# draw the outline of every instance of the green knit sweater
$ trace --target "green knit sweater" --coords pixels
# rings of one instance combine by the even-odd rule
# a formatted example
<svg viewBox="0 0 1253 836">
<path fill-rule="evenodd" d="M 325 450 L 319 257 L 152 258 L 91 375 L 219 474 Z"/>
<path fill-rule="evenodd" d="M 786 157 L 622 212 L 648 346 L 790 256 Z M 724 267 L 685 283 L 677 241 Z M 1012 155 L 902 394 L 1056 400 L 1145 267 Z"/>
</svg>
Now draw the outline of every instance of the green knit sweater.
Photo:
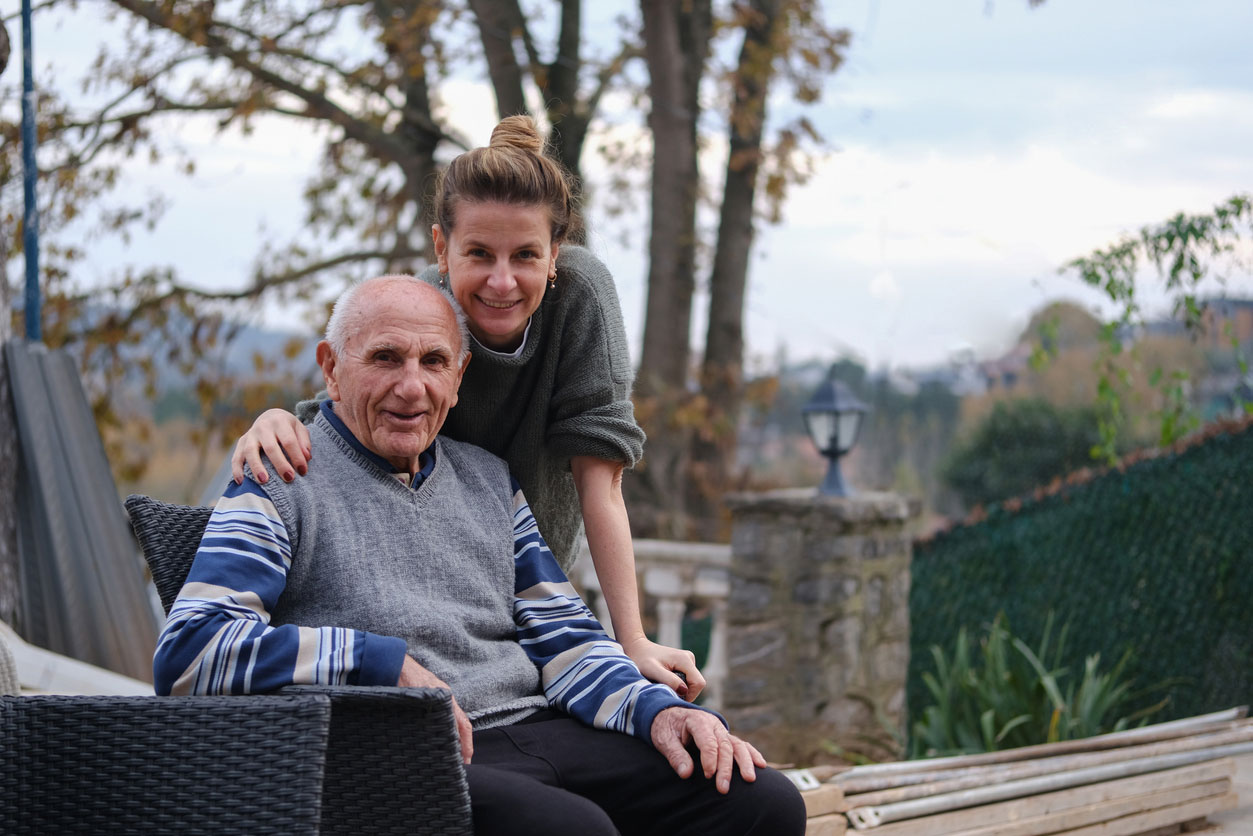
<svg viewBox="0 0 1253 836">
<path fill-rule="evenodd" d="M 635 420 L 630 394 L 633 375 L 617 292 L 607 267 L 585 248 L 565 244 L 560 250 L 555 288 L 548 289 L 532 319 L 525 343 L 517 356 L 498 355 L 471 337 L 473 355 L 462 382 L 457 405 L 450 412 L 441 433 L 451 438 L 481 446 L 505 460 L 524 491 L 544 537 L 563 569 L 568 572 L 576 556 L 574 546 L 583 519 L 568 462 L 572 456 L 587 455 L 632 466 L 641 458 L 645 436 Z M 299 403 L 296 414 L 306 423 L 314 417 L 317 400 Z M 432 285 L 438 283 L 438 272 L 431 266 L 420 277 Z"/>
</svg>

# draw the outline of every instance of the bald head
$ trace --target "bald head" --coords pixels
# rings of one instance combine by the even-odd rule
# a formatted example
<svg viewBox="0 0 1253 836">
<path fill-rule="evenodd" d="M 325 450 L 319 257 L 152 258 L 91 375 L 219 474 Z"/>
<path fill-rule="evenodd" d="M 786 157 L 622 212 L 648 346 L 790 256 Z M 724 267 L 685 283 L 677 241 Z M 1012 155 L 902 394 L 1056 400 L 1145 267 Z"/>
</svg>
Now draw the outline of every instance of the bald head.
<svg viewBox="0 0 1253 836">
<path fill-rule="evenodd" d="M 385 287 L 394 285 L 406 292 L 418 294 L 425 304 L 432 306 L 432 313 L 442 305 L 447 307 L 452 315 L 459 342 L 459 359 L 464 361 L 470 350 L 468 323 L 464 311 L 450 292 L 436 288 L 409 274 L 388 274 L 365 280 L 349 287 L 336 301 L 326 327 L 325 339 L 337 354 L 341 352 L 351 334 L 361 329 L 364 324 L 363 304 Z"/>
</svg>

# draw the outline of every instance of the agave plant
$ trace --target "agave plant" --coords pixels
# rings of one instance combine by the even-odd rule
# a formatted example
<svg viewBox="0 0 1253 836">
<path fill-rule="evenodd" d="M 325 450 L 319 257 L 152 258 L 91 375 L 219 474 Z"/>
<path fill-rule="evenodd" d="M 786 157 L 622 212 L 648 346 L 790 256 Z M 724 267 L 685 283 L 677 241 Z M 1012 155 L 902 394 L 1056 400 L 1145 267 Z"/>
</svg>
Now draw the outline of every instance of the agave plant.
<svg viewBox="0 0 1253 836">
<path fill-rule="evenodd" d="M 923 673 L 922 679 L 933 700 L 914 725 L 910 743 L 911 754 L 916 757 L 988 751 L 1090 736 L 1139 724 L 1166 706 L 1168 698 L 1139 708 L 1148 693 L 1159 692 L 1172 683 L 1160 683 L 1142 692 L 1134 691 L 1134 683 L 1123 674 L 1132 654 L 1128 651 L 1110 671 L 1101 671 L 1099 655 L 1088 656 L 1077 684 L 1065 663 L 1068 626 L 1063 626 L 1054 639 L 1054 615 L 1050 613 L 1036 649 L 1011 634 L 1007 618 L 1001 612 L 978 641 L 978 652 L 964 627 L 959 631 L 950 658 L 940 646 L 930 647 L 935 670 Z"/>
</svg>

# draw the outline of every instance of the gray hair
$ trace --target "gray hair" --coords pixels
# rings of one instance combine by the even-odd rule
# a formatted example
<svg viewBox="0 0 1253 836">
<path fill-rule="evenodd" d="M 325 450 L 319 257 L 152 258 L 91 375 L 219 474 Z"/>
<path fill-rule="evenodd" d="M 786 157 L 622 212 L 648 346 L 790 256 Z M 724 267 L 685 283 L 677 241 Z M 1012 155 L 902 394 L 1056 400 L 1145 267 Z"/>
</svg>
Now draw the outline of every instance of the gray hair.
<svg viewBox="0 0 1253 836">
<path fill-rule="evenodd" d="M 350 334 L 360 329 L 362 316 L 357 299 L 358 292 L 365 286 L 375 281 L 390 280 L 404 280 L 425 284 L 422 280 L 407 274 L 387 274 L 355 283 L 345 290 L 336 301 L 326 327 L 325 336 L 336 358 L 341 357 Z M 451 292 L 446 288 L 427 285 L 438 292 L 450 306 L 456 322 L 460 343 L 458 364 L 463 363 L 470 352 L 470 335 L 466 314 Z"/>
</svg>

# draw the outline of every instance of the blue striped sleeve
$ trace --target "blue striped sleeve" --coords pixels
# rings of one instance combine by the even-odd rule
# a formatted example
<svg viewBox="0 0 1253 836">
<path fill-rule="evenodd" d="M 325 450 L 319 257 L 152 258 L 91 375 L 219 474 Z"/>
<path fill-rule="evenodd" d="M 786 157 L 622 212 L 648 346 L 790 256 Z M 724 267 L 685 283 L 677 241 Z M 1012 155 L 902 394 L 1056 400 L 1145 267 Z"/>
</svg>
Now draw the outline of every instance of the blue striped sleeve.
<svg viewBox="0 0 1253 836">
<path fill-rule="evenodd" d="M 404 640 L 343 628 L 328 627 L 270 626 L 270 615 L 284 589 L 292 558 L 287 529 L 269 498 L 255 482 L 247 478 L 241 486 L 232 483 L 213 511 L 190 572 L 160 634 L 154 658 L 154 681 L 157 694 L 237 694 L 266 692 L 291 684 L 396 685 L 406 651 Z"/>
<path fill-rule="evenodd" d="M 520 643 L 540 670 L 545 695 L 551 705 L 593 727 L 622 732 L 651 742 L 651 727 L 657 714 L 668 707 L 696 707 L 678 698 L 670 688 L 646 680 L 618 643 L 609 637 L 563 573 L 541 535 L 516 479 L 513 484 L 514 502 L 515 586 L 514 615 Z"/>
</svg>

